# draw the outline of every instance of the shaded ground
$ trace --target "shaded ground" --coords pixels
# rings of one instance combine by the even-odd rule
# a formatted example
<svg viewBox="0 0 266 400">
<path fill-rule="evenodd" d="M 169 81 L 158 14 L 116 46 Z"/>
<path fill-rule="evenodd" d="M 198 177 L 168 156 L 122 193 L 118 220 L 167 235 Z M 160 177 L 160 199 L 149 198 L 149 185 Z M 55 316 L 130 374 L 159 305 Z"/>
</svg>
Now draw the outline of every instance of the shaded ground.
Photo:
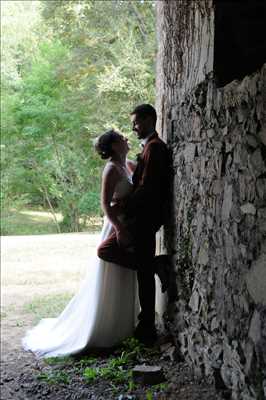
<svg viewBox="0 0 266 400">
<path fill-rule="evenodd" d="M 71 359 L 64 360 L 60 362 L 38 360 L 30 353 L 22 351 L 21 340 L 26 330 L 36 323 L 41 317 L 57 315 L 71 297 L 76 291 L 87 267 L 89 258 L 95 248 L 97 240 L 97 234 L 84 234 L 45 235 L 39 236 L 15 236 L 2 238 L 2 307 L 1 311 L 2 319 L 1 362 L 2 373 L 1 382 L 1 400 L 25 400 L 42 399 L 59 400 L 92 399 L 97 400 L 120 399 L 142 399 L 211 400 L 220 399 L 212 387 L 204 384 L 194 384 L 190 370 L 186 364 L 173 362 L 158 351 L 151 353 L 140 351 L 122 367 L 113 368 L 110 372 L 129 369 L 137 363 L 143 363 L 163 366 L 167 381 L 163 386 L 151 387 L 133 386 L 130 377 L 119 384 L 106 376 L 102 378 L 97 377 L 89 380 L 84 377 L 85 368 L 101 368 L 110 365 L 110 360 L 124 357 L 123 349 L 119 349 L 113 354 L 98 356 L 94 359 L 86 357 L 83 361 Z"/>
</svg>

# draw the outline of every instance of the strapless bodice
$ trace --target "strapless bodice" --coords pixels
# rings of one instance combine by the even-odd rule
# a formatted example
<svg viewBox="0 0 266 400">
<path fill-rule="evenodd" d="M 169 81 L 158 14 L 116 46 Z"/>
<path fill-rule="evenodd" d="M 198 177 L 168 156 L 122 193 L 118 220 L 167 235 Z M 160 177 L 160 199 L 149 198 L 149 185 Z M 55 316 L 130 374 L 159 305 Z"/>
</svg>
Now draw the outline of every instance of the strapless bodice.
<svg viewBox="0 0 266 400">
<path fill-rule="evenodd" d="M 131 193 L 133 187 L 131 179 L 129 177 L 123 176 L 116 185 L 112 200 L 113 202 L 117 202 L 115 201 L 120 200 L 127 196 Z"/>
<path fill-rule="evenodd" d="M 133 188 L 132 179 L 132 178 L 129 174 L 124 171 L 120 171 L 121 175 L 121 176 L 120 180 L 116 184 L 112 200 L 112 203 L 116 203 L 115 202 L 124 198 L 130 194 Z"/>
</svg>

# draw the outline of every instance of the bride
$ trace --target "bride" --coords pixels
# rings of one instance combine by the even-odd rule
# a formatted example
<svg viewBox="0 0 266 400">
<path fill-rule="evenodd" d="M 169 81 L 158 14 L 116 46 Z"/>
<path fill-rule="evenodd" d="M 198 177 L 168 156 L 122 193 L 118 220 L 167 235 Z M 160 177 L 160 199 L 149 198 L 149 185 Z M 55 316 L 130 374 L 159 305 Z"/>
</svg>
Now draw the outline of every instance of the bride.
<svg viewBox="0 0 266 400">
<path fill-rule="evenodd" d="M 114 346 L 133 333 L 135 316 L 135 304 L 136 278 L 135 271 L 101 260 L 95 255 L 90 261 L 87 274 L 78 292 L 72 299 L 60 315 L 56 318 L 47 318 L 40 321 L 38 325 L 28 332 L 22 341 L 24 349 L 32 351 L 39 357 L 50 357 L 74 354 L 86 349 L 95 348 L 106 348 Z M 112 129 L 101 136 L 96 140 L 95 149 L 103 159 L 108 159 L 103 172 L 101 202 L 105 217 L 100 239 L 100 243 L 107 238 L 113 230 L 123 236 L 125 242 L 130 239 L 123 227 L 122 218 L 115 203 L 128 196 L 132 188 L 131 176 L 135 168 L 134 162 L 126 159 L 129 148 L 126 138 Z"/>
</svg>

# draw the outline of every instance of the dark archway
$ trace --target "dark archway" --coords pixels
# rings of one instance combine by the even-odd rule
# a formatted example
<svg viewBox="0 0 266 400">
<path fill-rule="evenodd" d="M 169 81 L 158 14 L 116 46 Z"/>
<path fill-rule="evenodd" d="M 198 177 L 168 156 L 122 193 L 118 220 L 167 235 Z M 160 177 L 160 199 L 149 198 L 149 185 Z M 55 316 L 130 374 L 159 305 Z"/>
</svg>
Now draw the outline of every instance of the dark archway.
<svg viewBox="0 0 266 400">
<path fill-rule="evenodd" d="M 263 0 L 236 0 L 234 1 L 214 0 L 215 12 L 214 56 L 214 70 L 218 86 L 223 86 L 235 79 L 242 79 L 246 76 L 261 68 L 266 59 L 266 45 L 265 34 L 266 12 L 266 2 Z"/>
</svg>

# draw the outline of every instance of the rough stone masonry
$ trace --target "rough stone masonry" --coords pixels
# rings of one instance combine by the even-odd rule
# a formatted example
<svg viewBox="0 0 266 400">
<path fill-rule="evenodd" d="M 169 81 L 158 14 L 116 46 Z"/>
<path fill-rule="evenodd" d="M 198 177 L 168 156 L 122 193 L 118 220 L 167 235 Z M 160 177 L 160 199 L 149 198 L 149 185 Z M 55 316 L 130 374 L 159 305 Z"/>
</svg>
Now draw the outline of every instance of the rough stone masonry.
<svg viewBox="0 0 266 400">
<path fill-rule="evenodd" d="M 172 215 L 164 234 L 165 246 L 173 255 L 177 289 L 177 297 L 169 302 L 165 316 L 166 327 L 171 331 L 184 357 L 192 366 L 197 376 L 221 379 L 225 386 L 231 390 L 233 399 L 238 400 L 262 399 L 266 397 L 266 115 L 266 64 L 258 71 L 240 81 L 235 80 L 222 88 L 217 87 L 210 71 L 201 82 L 183 91 L 176 79 L 174 83 L 172 76 L 178 64 L 172 55 L 174 51 L 167 35 L 175 35 L 174 29 L 170 34 L 167 26 L 171 18 L 180 18 L 180 11 L 170 10 L 174 2 L 159 2 L 160 13 L 158 34 L 160 42 L 157 73 L 159 78 L 157 105 L 159 112 L 159 123 L 163 136 L 172 148 L 174 174 Z M 210 2 L 206 1 L 208 13 L 201 13 L 202 22 L 212 24 Z M 190 39 L 179 32 L 179 51 L 183 42 Z M 191 16 L 190 10 L 186 10 L 189 21 L 195 21 Z M 197 52 L 190 49 L 195 61 Z M 183 78 L 181 65 L 179 79 Z M 200 27 L 200 18 L 196 18 Z M 172 39 L 172 46 L 176 45 Z"/>
</svg>

